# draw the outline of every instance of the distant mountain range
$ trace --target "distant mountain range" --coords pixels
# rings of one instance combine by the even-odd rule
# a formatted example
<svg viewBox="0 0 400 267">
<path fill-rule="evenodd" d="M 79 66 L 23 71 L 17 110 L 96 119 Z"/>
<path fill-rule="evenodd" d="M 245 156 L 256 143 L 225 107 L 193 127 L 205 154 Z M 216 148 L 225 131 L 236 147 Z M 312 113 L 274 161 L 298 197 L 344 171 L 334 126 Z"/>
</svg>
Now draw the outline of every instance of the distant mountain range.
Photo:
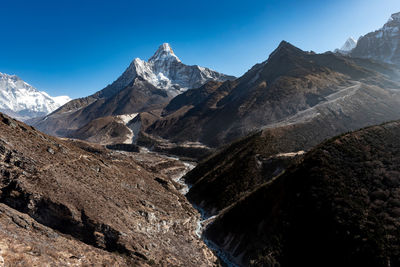
<svg viewBox="0 0 400 267">
<path fill-rule="evenodd" d="M 52 112 L 72 99 L 67 96 L 50 97 L 46 92 L 39 91 L 15 75 L 11 75 L 0 73 L 0 111 L 20 120 L 24 121 L 32 118 L 46 115 L 51 112 Z"/>
<path fill-rule="evenodd" d="M 50 134 L 78 138 L 91 141 L 100 140 L 102 144 L 119 142 L 130 143 L 138 141 L 142 144 L 157 145 L 160 140 L 175 143 L 195 142 L 214 148 L 261 129 L 310 119 L 311 113 L 333 104 L 323 104 L 349 101 L 342 107 L 349 111 L 356 93 L 365 92 L 364 87 L 396 88 L 399 75 L 398 67 L 394 66 L 392 60 L 385 59 L 379 48 L 384 44 L 389 44 L 395 47 L 400 38 L 396 33 L 399 22 L 399 14 L 394 14 L 386 25 L 374 34 L 370 33 L 361 38 L 358 42 L 351 38 L 345 44 L 336 54 L 332 53 L 317 54 L 303 51 L 286 42 L 282 42 L 266 61 L 256 65 L 238 79 L 196 66 L 186 66 L 179 59 L 168 44 L 163 44 L 147 62 L 136 58 L 121 76 L 113 83 L 102 90 L 88 97 L 72 101 L 55 112 L 41 119 L 28 122 Z M 114 116 L 140 114 L 136 119 L 124 123 Z M 380 40 L 370 41 L 367 50 L 361 48 L 370 36 L 381 36 Z M 383 122 L 385 117 L 380 120 L 372 120 L 373 116 L 359 126 L 369 125 L 374 122 Z M 383 114 L 396 118 L 397 107 Z M 367 98 L 364 105 L 381 98 Z M 106 131 L 104 126 L 112 121 L 114 126 L 108 125 Z M 337 128 L 332 130 L 332 134 L 338 132 Z M 365 55 L 357 55 L 362 50 Z M 381 52 L 382 58 L 377 56 Z M 378 47 L 372 52 L 373 47 Z"/>
</svg>

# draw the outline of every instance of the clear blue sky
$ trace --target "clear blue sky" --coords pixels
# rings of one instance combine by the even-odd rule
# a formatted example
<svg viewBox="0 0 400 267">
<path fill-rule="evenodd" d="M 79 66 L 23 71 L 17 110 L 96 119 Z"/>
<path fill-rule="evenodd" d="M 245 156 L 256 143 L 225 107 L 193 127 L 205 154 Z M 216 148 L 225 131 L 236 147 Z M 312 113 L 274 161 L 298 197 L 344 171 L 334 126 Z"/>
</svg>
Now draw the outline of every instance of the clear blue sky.
<svg viewBox="0 0 400 267">
<path fill-rule="evenodd" d="M 196 64 L 212 68 L 218 71 L 239 76 L 256 63 L 265 60 L 282 40 L 286 40 L 303 49 L 322 52 L 340 47 L 349 36 L 358 37 L 368 32 L 379 28 L 387 21 L 391 14 L 400 11 L 400 0 L 285 0 L 248 0 L 244 1 L 230 0 L 139 1 L 65 0 L 37 1 L 2 0 L 0 7 L 0 72 L 17 75 L 40 90 L 46 91 L 52 95 L 69 95 L 74 98 L 89 95 L 101 89 L 116 79 L 136 56 L 147 60 L 162 42 L 169 42 L 177 55 L 185 64 Z"/>
</svg>

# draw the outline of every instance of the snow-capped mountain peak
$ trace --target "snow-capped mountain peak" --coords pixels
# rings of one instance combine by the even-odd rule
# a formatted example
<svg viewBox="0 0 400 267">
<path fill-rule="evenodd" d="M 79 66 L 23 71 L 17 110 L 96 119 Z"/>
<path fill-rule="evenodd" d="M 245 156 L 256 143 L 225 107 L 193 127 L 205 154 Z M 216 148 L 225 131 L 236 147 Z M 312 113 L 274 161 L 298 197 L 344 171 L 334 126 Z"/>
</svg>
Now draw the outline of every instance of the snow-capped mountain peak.
<svg viewBox="0 0 400 267">
<path fill-rule="evenodd" d="M 148 61 L 150 63 L 154 63 L 158 61 L 172 61 L 181 62 L 179 58 L 175 55 L 171 47 L 168 43 L 163 43 L 165 44 L 160 45 L 158 49 L 155 53 Z"/>
<path fill-rule="evenodd" d="M 139 76 L 156 87 L 164 90 L 171 96 L 175 96 L 189 89 L 199 87 L 208 81 L 224 81 L 235 78 L 234 77 L 222 74 L 204 67 L 200 67 L 196 65 L 190 66 L 183 64 L 175 54 L 171 47 L 168 43 L 163 43 L 157 50 L 151 58 L 147 62 L 139 58 L 135 58 L 123 74 L 112 84 L 106 89 L 112 93 L 118 92 L 130 84 Z"/>
<path fill-rule="evenodd" d="M 343 46 L 339 49 L 334 50 L 334 52 L 339 53 L 345 55 L 346 55 L 350 54 L 353 49 L 357 46 L 357 41 L 352 37 L 351 37 L 346 40 L 346 42 L 342 45 Z"/>
<path fill-rule="evenodd" d="M 349 52 L 356 47 L 357 43 L 357 41 L 352 37 L 351 37 L 347 39 L 345 43 L 340 49 L 342 51 Z"/>
<path fill-rule="evenodd" d="M 26 120 L 31 118 L 45 115 L 55 110 L 67 102 L 71 100 L 68 96 L 51 97 L 45 92 L 38 91 L 38 90 L 22 80 L 18 76 L 5 74 L 0 72 L 0 111 L 5 113 L 20 120 Z"/>
</svg>

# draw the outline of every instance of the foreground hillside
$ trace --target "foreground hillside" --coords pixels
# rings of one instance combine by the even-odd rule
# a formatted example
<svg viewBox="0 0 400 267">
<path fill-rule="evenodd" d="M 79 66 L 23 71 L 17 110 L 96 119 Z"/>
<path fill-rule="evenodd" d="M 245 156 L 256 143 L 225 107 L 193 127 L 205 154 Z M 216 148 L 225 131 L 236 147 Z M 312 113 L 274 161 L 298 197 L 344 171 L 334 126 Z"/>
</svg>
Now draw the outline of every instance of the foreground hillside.
<svg viewBox="0 0 400 267">
<path fill-rule="evenodd" d="M 219 247 L 232 262 L 245 266 L 400 266 L 400 234 L 400 122 L 397 121 L 342 135 L 325 142 L 306 154 L 304 158 L 281 174 L 264 183 L 248 196 L 240 200 L 221 214 L 208 228 L 205 233 L 206 238 Z"/>
<path fill-rule="evenodd" d="M 111 152 L 99 147 L 76 141 L 63 140 L 45 135 L 26 125 L 0 114 L 0 259 L 8 266 L 18 263 L 23 266 L 41 265 L 64 266 L 70 265 L 119 266 L 146 266 L 150 265 L 167 266 L 211 266 L 215 260 L 214 255 L 195 234 L 198 214 L 179 191 L 182 187 L 170 179 L 186 171 L 187 167 L 182 162 L 148 153 L 136 153 L 126 154 Z"/>
</svg>

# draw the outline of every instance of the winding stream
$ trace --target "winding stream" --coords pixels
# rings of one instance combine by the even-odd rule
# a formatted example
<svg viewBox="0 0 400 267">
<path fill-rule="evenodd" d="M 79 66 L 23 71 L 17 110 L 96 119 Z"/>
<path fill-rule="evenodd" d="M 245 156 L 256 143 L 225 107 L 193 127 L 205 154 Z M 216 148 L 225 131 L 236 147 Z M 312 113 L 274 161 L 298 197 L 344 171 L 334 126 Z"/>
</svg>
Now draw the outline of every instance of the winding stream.
<svg viewBox="0 0 400 267">
<path fill-rule="evenodd" d="M 203 240 L 203 241 L 215 254 L 224 264 L 224 266 L 231 267 L 236 267 L 237 265 L 233 263 L 229 256 L 220 248 L 211 241 L 205 238 L 203 234 L 206 227 L 216 219 L 218 215 L 207 217 L 205 211 L 201 208 L 191 203 L 194 208 L 201 214 L 197 219 L 197 225 L 194 232 L 198 238 Z M 196 167 L 196 164 L 193 162 L 183 161 L 176 157 L 166 155 L 150 151 L 141 147 L 139 155 L 152 154 L 159 158 L 155 164 L 159 164 L 162 163 L 162 158 L 167 159 L 173 160 L 181 162 L 184 166 L 179 168 L 179 171 L 173 167 L 169 169 L 174 171 L 169 174 L 170 179 L 182 186 L 179 190 L 180 193 L 185 196 L 190 190 L 191 186 L 185 182 L 184 177 L 187 173 Z M 141 159 L 137 156 L 134 158 L 139 161 L 145 161 L 146 157 Z M 129 153 L 127 152 L 119 152 L 122 153 Z"/>
<path fill-rule="evenodd" d="M 238 265 L 234 264 L 228 255 L 220 248 L 211 241 L 206 238 L 203 234 L 203 232 L 207 226 L 211 223 L 216 219 L 218 215 L 216 215 L 209 217 L 205 216 L 205 211 L 199 207 L 191 203 L 194 208 L 199 212 L 201 216 L 197 219 L 197 226 L 195 230 L 195 233 L 198 238 L 203 240 L 203 241 L 217 256 L 224 264 L 224 266 L 229 267 L 238 267 Z M 179 191 L 184 195 L 186 195 L 190 189 L 191 185 L 187 184 L 183 178 L 188 172 L 195 168 L 195 164 L 188 162 L 180 161 L 188 168 L 180 173 L 170 178 L 184 187 Z M 173 159 L 180 160 L 178 158 L 168 157 Z"/>
</svg>

